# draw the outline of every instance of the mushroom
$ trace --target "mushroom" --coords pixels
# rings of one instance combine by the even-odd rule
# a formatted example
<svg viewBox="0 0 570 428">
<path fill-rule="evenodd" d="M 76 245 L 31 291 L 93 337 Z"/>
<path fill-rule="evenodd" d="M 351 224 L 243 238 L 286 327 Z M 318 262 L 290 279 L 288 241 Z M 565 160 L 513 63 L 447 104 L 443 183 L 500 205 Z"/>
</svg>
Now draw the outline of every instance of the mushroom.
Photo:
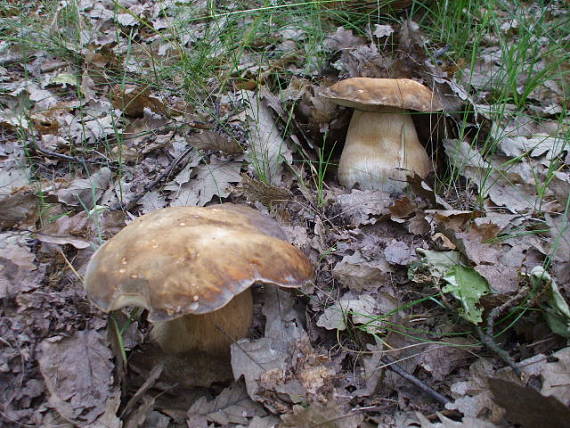
<svg viewBox="0 0 570 428">
<path fill-rule="evenodd" d="M 303 253 L 285 240 L 284 232 L 275 221 L 248 207 L 230 204 L 223 204 L 207 207 L 173 207 L 161 209 L 140 217 L 127 226 L 97 250 L 88 263 L 84 284 L 89 299 L 103 311 L 108 312 L 129 305 L 141 306 L 149 311 L 148 319 L 154 323 L 152 336 L 165 352 L 174 353 L 193 351 L 227 355 L 230 344 L 246 335 L 252 321 L 252 299 L 250 286 L 257 282 L 273 284 L 282 287 L 299 287 L 313 278 L 313 266 Z"/>
<path fill-rule="evenodd" d="M 339 182 L 350 189 L 357 183 L 364 189 L 376 189 L 392 192 L 402 191 L 406 185 L 406 175 L 416 173 L 423 178 L 433 169 L 425 148 L 419 142 L 414 123 L 407 109 L 425 112 L 441 111 L 441 105 L 430 89 L 412 79 L 393 79 L 360 77 L 343 80 L 324 90 L 322 96 L 337 104 L 355 108 L 349 125 L 344 148 L 339 161 L 338 174 Z"/>
</svg>

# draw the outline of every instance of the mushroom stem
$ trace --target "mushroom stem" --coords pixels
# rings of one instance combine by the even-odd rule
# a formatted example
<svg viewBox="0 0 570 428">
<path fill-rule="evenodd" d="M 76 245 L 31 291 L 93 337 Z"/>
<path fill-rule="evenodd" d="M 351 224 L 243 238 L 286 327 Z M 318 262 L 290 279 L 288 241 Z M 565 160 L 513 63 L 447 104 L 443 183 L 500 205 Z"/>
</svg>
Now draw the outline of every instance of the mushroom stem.
<svg viewBox="0 0 570 428">
<path fill-rule="evenodd" d="M 234 297 L 228 304 L 217 310 L 209 313 L 198 315 L 189 314 L 167 321 L 155 322 L 151 335 L 164 351 L 170 353 L 180 353 L 195 350 L 218 355 L 228 355 L 231 344 L 246 335 L 251 324 L 253 307 L 251 290 L 247 289 Z"/>
<path fill-rule="evenodd" d="M 406 185 L 406 176 L 413 172 L 424 178 L 432 169 L 431 161 L 425 149 L 419 141 L 412 118 L 409 111 L 395 107 L 377 107 L 378 111 L 367 111 L 355 110 L 349 125 L 345 146 L 340 158 L 338 173 L 340 183 L 349 188 L 358 183 L 362 189 L 379 189 L 390 193 L 402 191 Z"/>
</svg>

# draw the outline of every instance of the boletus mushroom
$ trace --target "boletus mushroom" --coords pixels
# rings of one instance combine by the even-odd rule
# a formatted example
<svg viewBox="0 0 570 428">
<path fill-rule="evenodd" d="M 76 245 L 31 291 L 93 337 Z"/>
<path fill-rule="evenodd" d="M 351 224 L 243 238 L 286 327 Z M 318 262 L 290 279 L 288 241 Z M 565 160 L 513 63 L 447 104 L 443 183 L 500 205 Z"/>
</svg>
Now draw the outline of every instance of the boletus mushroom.
<svg viewBox="0 0 570 428">
<path fill-rule="evenodd" d="M 151 335 L 166 353 L 197 351 L 214 354 L 228 354 L 230 344 L 246 335 L 252 320 L 252 298 L 250 286 L 258 281 L 283 287 L 299 287 L 314 277 L 312 265 L 302 252 L 286 241 L 284 233 L 276 221 L 248 207 L 230 204 L 223 204 L 207 207 L 173 207 L 161 209 L 140 217 L 128 225 L 96 251 L 88 264 L 84 283 L 89 299 L 103 311 L 108 312 L 130 304 L 148 309 L 148 319 L 155 324 Z"/>
<path fill-rule="evenodd" d="M 350 189 L 358 183 L 362 189 L 383 190 L 390 193 L 402 191 L 406 185 L 406 176 L 415 173 L 424 178 L 433 169 L 429 156 L 419 140 L 409 110 L 425 112 L 434 112 L 443 108 L 430 89 L 411 79 L 359 78 L 344 79 L 321 92 L 324 97 L 337 104 L 354 108 L 345 143 L 339 162 L 338 173 L 339 182 Z"/>
</svg>

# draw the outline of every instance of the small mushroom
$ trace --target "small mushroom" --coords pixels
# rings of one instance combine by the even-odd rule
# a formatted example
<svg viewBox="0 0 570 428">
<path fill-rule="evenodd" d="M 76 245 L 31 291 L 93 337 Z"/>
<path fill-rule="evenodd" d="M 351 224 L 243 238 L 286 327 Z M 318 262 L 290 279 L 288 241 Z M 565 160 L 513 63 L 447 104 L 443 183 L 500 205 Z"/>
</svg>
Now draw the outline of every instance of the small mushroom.
<svg viewBox="0 0 570 428">
<path fill-rule="evenodd" d="M 253 283 L 260 282 L 289 288 L 301 286 L 313 278 L 313 267 L 302 252 L 287 242 L 284 233 L 275 221 L 248 207 L 230 204 L 224 204 L 207 207 L 172 207 L 158 210 L 138 218 L 99 248 L 92 257 L 87 267 L 84 285 L 91 301 L 103 311 L 108 312 L 129 305 L 144 307 L 149 311 L 148 319 L 154 323 L 152 335 L 164 351 L 174 353 L 190 351 L 198 351 L 215 354 L 227 354 L 231 343 L 246 335 L 252 321 L 252 299 L 250 287 Z"/>
<path fill-rule="evenodd" d="M 430 89 L 412 79 L 391 79 L 358 77 L 340 81 L 323 91 L 324 97 L 337 104 L 355 108 L 349 125 L 344 148 L 339 161 L 338 175 L 341 185 L 351 188 L 358 183 L 362 189 L 376 189 L 392 192 L 402 191 L 406 185 L 406 176 L 415 173 L 425 178 L 432 169 L 431 161 L 425 149 L 419 141 L 413 121 L 408 110 L 431 112 L 441 110 L 441 105 Z"/>
</svg>

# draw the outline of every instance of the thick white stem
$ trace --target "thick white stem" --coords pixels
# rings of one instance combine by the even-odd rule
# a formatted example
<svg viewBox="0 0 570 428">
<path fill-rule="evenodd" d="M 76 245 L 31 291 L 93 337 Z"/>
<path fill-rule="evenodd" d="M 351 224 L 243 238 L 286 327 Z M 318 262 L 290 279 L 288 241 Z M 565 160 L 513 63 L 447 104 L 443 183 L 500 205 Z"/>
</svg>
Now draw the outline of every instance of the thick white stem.
<svg viewBox="0 0 570 428">
<path fill-rule="evenodd" d="M 156 322 L 151 333 L 152 337 L 166 353 L 178 353 L 196 350 L 217 355 L 229 355 L 230 345 L 246 335 L 251 324 L 253 309 L 251 289 L 248 289 L 236 296 L 225 306 L 213 312 L 201 315 L 187 315 L 168 321 Z"/>
<path fill-rule="evenodd" d="M 408 111 L 392 107 L 385 107 L 380 111 L 374 112 L 355 110 L 352 117 L 347 134 L 345 146 L 340 159 L 338 173 L 340 183 L 344 186 L 349 188 L 353 187 L 358 183 L 362 189 L 382 190 L 390 193 L 402 191 L 406 185 L 406 177 L 414 172 L 422 177 L 426 176 L 432 169 L 431 161 L 425 149 L 419 141 L 413 121 Z"/>
</svg>

